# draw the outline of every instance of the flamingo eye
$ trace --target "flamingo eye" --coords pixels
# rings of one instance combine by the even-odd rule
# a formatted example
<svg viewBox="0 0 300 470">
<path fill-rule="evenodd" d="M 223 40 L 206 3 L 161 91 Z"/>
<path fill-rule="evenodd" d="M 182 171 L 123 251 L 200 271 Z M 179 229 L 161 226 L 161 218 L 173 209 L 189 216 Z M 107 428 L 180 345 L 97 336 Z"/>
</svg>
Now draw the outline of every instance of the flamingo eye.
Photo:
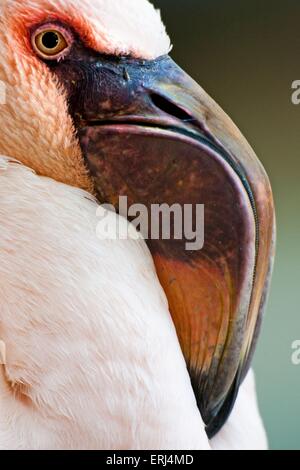
<svg viewBox="0 0 300 470">
<path fill-rule="evenodd" d="M 31 41 L 34 49 L 38 56 L 44 59 L 53 60 L 61 58 L 65 56 L 69 51 L 71 47 L 73 40 L 71 33 L 66 29 L 53 25 L 47 25 L 43 26 L 39 28 L 33 33 Z"/>
</svg>

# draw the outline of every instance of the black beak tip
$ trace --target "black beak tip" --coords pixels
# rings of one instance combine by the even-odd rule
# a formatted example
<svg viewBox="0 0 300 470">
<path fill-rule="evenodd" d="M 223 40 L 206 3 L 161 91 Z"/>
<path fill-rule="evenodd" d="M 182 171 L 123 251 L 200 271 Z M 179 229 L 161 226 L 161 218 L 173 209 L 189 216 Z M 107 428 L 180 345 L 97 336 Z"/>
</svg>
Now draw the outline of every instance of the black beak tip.
<svg viewBox="0 0 300 470">
<path fill-rule="evenodd" d="M 239 382 L 238 378 L 236 378 L 224 402 L 219 410 L 206 427 L 206 432 L 209 439 L 210 440 L 216 436 L 227 422 L 230 415 L 233 409 L 238 394 L 239 386 Z"/>
</svg>

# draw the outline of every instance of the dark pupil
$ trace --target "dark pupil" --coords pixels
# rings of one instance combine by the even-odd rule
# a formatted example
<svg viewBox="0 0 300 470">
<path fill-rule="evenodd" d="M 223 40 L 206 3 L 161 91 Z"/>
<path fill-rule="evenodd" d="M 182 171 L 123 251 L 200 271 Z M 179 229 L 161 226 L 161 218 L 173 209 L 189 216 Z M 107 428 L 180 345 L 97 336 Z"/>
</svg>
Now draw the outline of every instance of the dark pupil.
<svg viewBox="0 0 300 470">
<path fill-rule="evenodd" d="M 49 49 L 53 49 L 56 48 L 59 42 L 59 37 L 57 33 L 53 32 L 48 32 L 43 35 L 42 42 L 45 48 Z"/>
</svg>

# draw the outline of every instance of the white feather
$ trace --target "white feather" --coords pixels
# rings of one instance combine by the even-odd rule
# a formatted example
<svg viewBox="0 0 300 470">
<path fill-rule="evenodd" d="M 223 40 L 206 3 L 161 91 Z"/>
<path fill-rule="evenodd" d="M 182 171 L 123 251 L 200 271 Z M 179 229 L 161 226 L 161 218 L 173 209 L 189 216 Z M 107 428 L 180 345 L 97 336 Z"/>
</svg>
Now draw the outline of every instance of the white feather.
<svg viewBox="0 0 300 470">
<path fill-rule="evenodd" d="M 209 446 L 164 294 L 157 279 L 152 259 L 143 240 L 99 240 L 96 236 L 97 219 L 96 214 L 97 205 L 87 193 L 36 175 L 21 165 L 0 158 L 0 319 L 0 338 L 6 345 L 6 364 L 2 370 L 0 394 L 0 448 L 35 449 L 54 448 L 83 449 L 201 449 Z M 109 216 L 113 225 L 117 216 L 111 212 Z M 120 223 L 127 224 L 124 218 Z"/>
</svg>

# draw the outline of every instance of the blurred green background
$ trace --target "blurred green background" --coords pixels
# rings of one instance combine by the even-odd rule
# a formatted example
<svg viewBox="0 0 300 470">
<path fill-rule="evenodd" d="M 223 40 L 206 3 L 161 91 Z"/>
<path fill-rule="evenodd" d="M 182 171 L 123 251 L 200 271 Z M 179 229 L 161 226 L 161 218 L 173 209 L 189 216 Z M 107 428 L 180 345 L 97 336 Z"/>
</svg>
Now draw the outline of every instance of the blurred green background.
<svg viewBox="0 0 300 470">
<path fill-rule="evenodd" d="M 267 430 L 271 449 L 300 449 L 300 366 L 293 365 L 291 359 L 292 352 L 291 345 L 293 341 L 300 338 L 300 260 L 298 243 L 300 239 L 300 107 L 291 103 L 291 85 L 294 80 L 300 80 L 300 1 L 295 0 L 154 0 L 154 4 L 161 10 L 174 46 L 172 57 L 204 87 L 232 118 L 246 136 L 265 166 L 272 182 L 277 209 L 278 229 L 278 248 L 272 289 L 262 333 L 255 359 L 255 365 L 260 406 Z"/>
</svg>

